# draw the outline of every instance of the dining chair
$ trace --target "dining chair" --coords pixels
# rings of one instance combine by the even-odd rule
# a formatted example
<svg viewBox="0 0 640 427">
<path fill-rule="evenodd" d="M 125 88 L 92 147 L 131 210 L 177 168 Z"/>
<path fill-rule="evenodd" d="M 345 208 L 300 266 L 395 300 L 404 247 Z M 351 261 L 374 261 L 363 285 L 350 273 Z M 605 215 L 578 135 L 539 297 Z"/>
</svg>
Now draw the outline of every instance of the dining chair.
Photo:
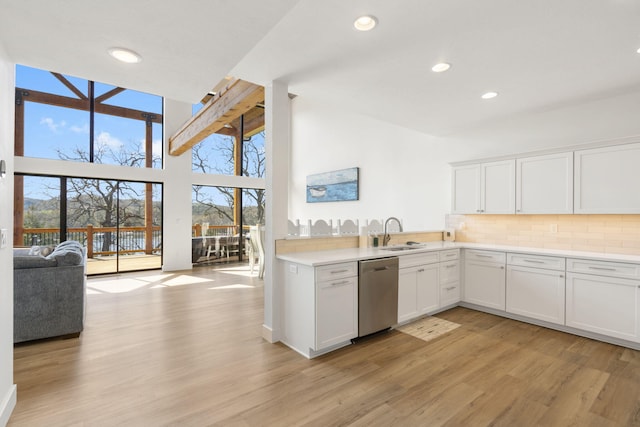
<svg viewBox="0 0 640 427">
<path fill-rule="evenodd" d="M 298 219 L 294 222 L 288 219 L 288 236 L 299 236 L 301 235 L 300 231 L 300 222 Z"/>
<path fill-rule="evenodd" d="M 338 222 L 337 233 L 339 235 L 359 235 L 359 220 L 352 221 L 348 219 L 343 222 L 338 218 Z"/>
<path fill-rule="evenodd" d="M 259 225 L 250 227 L 249 241 L 250 250 L 249 259 L 250 271 L 252 275 L 257 261 L 258 271 L 258 275 L 261 279 L 264 274 L 264 253 L 263 240 L 264 227 Z"/>
<path fill-rule="evenodd" d="M 368 232 L 383 234 L 383 227 L 384 221 L 382 220 L 379 221 L 374 219 L 375 220 L 366 220 L 366 227 Z"/>
<path fill-rule="evenodd" d="M 309 234 L 311 236 L 329 236 L 333 235 L 332 220 L 328 220 L 328 222 L 323 220 L 318 220 L 314 223 L 310 220 L 308 220 Z"/>
<path fill-rule="evenodd" d="M 240 246 L 239 241 L 241 236 L 237 234 L 232 236 L 228 236 L 222 250 L 228 261 L 231 254 L 239 255 L 240 251 Z"/>
</svg>

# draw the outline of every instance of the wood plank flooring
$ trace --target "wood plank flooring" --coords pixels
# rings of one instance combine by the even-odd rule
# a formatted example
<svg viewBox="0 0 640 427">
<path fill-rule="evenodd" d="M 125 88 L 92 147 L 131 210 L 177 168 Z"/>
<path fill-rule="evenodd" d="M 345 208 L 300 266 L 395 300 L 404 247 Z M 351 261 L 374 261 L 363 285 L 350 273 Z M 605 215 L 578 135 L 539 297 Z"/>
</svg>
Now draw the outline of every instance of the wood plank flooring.
<svg viewBox="0 0 640 427">
<path fill-rule="evenodd" d="M 461 308 L 452 309 L 437 316 L 462 326 L 428 343 L 396 330 L 310 361 L 280 344 L 269 344 L 260 337 L 263 318 L 263 282 L 245 271 L 229 267 L 216 272 L 209 268 L 177 273 L 148 272 L 90 280 L 86 328 L 79 339 L 56 340 L 15 346 L 15 381 L 18 386 L 18 403 L 8 426 L 440 426 L 615 426 L 640 425 L 640 352 Z"/>
</svg>

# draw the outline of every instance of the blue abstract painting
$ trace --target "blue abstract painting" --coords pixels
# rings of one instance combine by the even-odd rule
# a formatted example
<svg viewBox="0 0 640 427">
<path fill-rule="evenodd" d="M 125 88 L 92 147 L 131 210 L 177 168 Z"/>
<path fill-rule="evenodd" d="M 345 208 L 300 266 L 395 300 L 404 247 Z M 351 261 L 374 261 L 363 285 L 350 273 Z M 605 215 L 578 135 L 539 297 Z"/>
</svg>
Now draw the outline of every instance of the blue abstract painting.
<svg viewBox="0 0 640 427">
<path fill-rule="evenodd" d="M 343 201 L 351 201 L 358 200 L 358 189 L 359 167 L 351 168 L 311 175 L 307 176 L 306 198 L 308 203 Z"/>
</svg>

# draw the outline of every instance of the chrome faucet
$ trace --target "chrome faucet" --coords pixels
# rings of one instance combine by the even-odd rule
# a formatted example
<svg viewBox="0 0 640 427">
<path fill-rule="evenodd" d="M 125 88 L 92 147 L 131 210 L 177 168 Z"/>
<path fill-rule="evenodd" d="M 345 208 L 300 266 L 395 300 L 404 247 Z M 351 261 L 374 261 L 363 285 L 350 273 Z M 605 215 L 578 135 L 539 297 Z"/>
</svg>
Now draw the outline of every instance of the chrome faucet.
<svg viewBox="0 0 640 427">
<path fill-rule="evenodd" d="M 390 240 L 390 236 L 388 233 L 387 229 L 389 221 L 394 220 L 398 223 L 400 231 L 400 232 L 404 231 L 401 223 L 399 219 L 395 217 L 390 217 L 385 221 L 384 228 L 383 246 L 387 246 Z"/>
</svg>

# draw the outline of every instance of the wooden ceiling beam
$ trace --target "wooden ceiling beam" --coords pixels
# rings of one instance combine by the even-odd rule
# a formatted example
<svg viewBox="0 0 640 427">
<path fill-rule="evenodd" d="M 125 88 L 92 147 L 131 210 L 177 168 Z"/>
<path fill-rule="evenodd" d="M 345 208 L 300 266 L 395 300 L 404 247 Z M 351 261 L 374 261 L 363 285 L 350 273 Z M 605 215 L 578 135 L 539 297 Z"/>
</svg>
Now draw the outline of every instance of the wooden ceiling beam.
<svg viewBox="0 0 640 427">
<path fill-rule="evenodd" d="M 210 135 L 218 132 L 231 122 L 252 109 L 259 103 L 264 101 L 264 87 L 240 80 L 235 80 L 228 85 L 226 90 L 213 98 L 195 115 L 184 124 L 169 140 L 169 154 L 176 156 L 183 153 Z"/>
<path fill-rule="evenodd" d="M 62 75 L 59 73 L 51 72 L 51 74 L 70 90 L 80 99 L 84 100 L 88 99 L 86 95 L 76 87 L 67 79 Z"/>
</svg>

